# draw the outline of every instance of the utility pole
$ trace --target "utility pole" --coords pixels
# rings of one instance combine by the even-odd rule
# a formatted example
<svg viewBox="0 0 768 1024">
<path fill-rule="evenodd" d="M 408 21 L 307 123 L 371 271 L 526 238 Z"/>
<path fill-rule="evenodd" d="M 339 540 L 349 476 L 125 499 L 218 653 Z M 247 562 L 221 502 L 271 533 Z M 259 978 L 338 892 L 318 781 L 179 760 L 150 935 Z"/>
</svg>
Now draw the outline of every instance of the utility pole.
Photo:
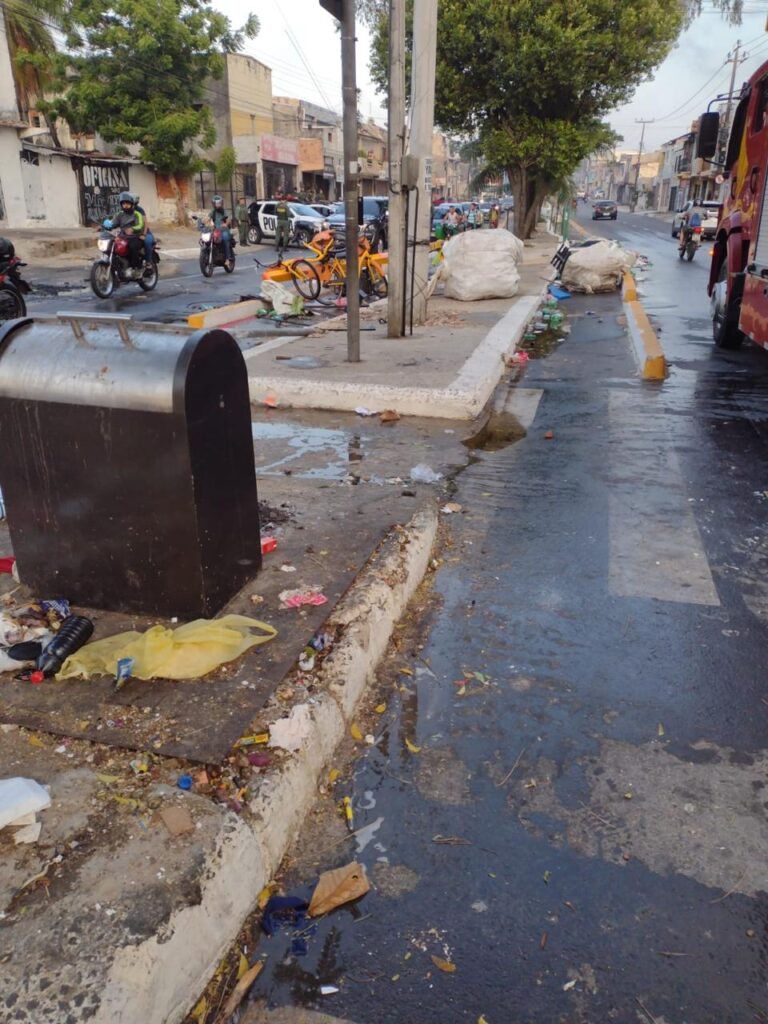
<svg viewBox="0 0 768 1024">
<path fill-rule="evenodd" d="M 388 223 L 388 337 L 395 338 L 403 336 L 405 329 L 404 318 L 406 282 L 404 277 L 406 254 L 405 194 L 402 187 L 402 160 L 405 144 L 405 0 L 390 0 L 390 22 L 388 140 L 390 168 Z"/>
<path fill-rule="evenodd" d="M 342 67 L 344 173 L 345 227 L 345 244 L 347 255 L 346 293 L 347 311 L 347 358 L 349 362 L 360 362 L 360 313 L 359 290 L 358 227 L 358 163 L 355 10 L 355 0 L 342 0 L 342 36 L 341 45 Z"/>
<path fill-rule="evenodd" d="M 732 63 L 732 69 L 726 109 L 724 123 L 727 132 L 730 127 L 730 120 L 732 108 L 732 99 L 734 91 L 737 68 L 742 61 L 739 60 L 739 53 L 741 46 L 741 41 L 738 39 L 733 52 L 729 53 L 725 63 Z"/>
<path fill-rule="evenodd" d="M 427 305 L 426 290 L 428 282 L 429 248 L 432 209 L 431 196 L 431 175 L 432 139 L 434 123 L 435 80 L 438 0 L 419 0 L 414 5 L 413 28 L 411 99 L 411 125 L 409 152 L 419 160 L 418 200 L 412 204 L 411 226 L 415 239 L 414 266 L 414 293 L 412 313 L 413 322 L 419 324 L 425 322 Z M 415 212 L 418 205 L 418 218 Z"/>
<path fill-rule="evenodd" d="M 636 123 L 640 123 L 642 127 L 640 142 L 639 147 L 638 160 L 630 206 L 630 211 L 633 213 L 636 205 L 642 153 L 643 154 L 645 129 L 646 125 L 655 121 L 655 119 L 636 119 Z"/>
</svg>

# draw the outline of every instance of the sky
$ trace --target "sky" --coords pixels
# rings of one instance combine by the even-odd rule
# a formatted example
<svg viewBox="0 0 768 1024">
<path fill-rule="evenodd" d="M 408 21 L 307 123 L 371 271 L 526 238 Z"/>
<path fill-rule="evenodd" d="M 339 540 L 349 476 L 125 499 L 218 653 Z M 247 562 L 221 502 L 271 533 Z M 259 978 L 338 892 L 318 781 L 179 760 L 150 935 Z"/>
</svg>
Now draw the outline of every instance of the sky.
<svg viewBox="0 0 768 1024">
<path fill-rule="evenodd" d="M 260 34 L 254 39 L 247 41 L 243 52 L 252 55 L 272 68 L 273 95 L 295 97 L 313 102 L 342 113 L 340 38 L 334 20 L 320 5 L 318 0 L 249 0 L 213 0 L 213 6 L 229 17 L 235 26 L 242 24 L 248 11 L 255 14 L 261 22 Z M 386 111 L 370 80 L 368 70 L 369 34 L 364 27 L 358 25 L 357 74 L 361 115 L 385 123 Z"/>
<path fill-rule="evenodd" d="M 642 127 L 635 120 L 653 118 L 656 122 L 646 126 L 644 150 L 656 149 L 664 142 L 689 130 L 691 123 L 716 95 L 727 92 L 732 65 L 723 64 L 739 38 L 745 45 L 746 60 L 737 68 L 736 89 L 768 58 L 768 0 L 744 0 L 745 14 L 741 26 L 732 26 L 713 8 L 712 0 L 703 0 L 704 10 L 649 81 L 639 86 L 632 100 L 607 118 L 624 140 L 619 148 L 637 151 Z M 246 44 L 245 51 L 273 68 L 273 94 L 299 97 L 341 112 L 340 39 L 331 16 L 314 0 L 249 0 L 214 0 L 214 5 L 238 25 L 249 10 L 260 18 L 260 36 Z M 368 75 L 369 33 L 359 25 L 357 70 L 361 115 L 385 123 L 386 110 Z"/>
<path fill-rule="evenodd" d="M 713 10 L 711 0 L 704 0 L 704 11 L 680 37 L 677 44 L 665 61 L 654 73 L 653 80 L 642 84 L 637 90 L 631 102 L 615 111 L 608 119 L 613 127 L 625 140 L 618 148 L 637 151 L 642 127 L 636 120 L 654 118 L 656 123 L 646 125 L 644 147 L 646 151 L 658 148 L 662 143 L 689 130 L 691 123 L 716 95 L 728 93 L 732 65 L 723 63 L 739 39 L 746 44 L 744 51 L 749 57 L 737 67 L 735 90 L 764 62 L 768 60 L 768 34 L 765 30 L 768 16 L 768 3 L 761 0 L 745 0 L 745 13 L 741 26 L 730 26 L 719 13 Z"/>
</svg>

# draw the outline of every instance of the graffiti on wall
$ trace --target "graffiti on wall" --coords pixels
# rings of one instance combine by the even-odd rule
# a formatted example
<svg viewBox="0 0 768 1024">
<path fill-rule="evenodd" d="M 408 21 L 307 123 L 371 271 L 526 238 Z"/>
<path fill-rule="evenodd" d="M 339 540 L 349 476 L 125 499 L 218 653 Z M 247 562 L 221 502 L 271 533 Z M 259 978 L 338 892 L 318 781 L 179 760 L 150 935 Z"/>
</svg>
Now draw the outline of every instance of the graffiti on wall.
<svg viewBox="0 0 768 1024">
<path fill-rule="evenodd" d="M 84 224 L 94 223 L 99 224 L 105 218 L 113 216 L 119 208 L 118 198 L 120 193 L 129 189 L 129 181 L 128 166 L 124 164 L 87 162 L 80 166 L 81 201 Z"/>
</svg>

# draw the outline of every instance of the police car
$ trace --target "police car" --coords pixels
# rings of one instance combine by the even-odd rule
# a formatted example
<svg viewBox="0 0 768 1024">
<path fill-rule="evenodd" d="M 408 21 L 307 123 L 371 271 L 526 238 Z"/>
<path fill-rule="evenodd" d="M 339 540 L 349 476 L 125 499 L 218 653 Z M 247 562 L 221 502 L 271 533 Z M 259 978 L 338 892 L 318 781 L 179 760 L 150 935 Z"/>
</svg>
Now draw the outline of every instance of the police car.
<svg viewBox="0 0 768 1024">
<path fill-rule="evenodd" d="M 288 202 L 291 220 L 291 240 L 299 245 L 305 245 L 319 232 L 328 229 L 328 221 L 318 211 L 307 205 L 294 202 Z M 248 236 L 249 243 L 259 244 L 276 238 L 277 231 L 276 200 L 252 203 Z"/>
</svg>

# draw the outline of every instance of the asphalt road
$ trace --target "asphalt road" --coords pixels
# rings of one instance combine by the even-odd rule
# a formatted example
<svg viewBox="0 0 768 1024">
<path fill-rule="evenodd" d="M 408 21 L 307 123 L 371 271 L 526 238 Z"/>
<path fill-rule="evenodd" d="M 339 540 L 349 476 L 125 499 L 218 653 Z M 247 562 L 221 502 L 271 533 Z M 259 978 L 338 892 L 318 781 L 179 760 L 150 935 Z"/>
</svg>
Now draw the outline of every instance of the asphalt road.
<svg viewBox="0 0 768 1024">
<path fill-rule="evenodd" d="M 25 275 L 34 288 L 27 303 L 30 314 L 69 311 L 101 313 L 122 313 L 144 321 L 181 322 L 190 314 L 215 305 L 238 301 L 243 296 L 253 297 L 258 294 L 262 271 L 254 259 L 265 265 L 276 261 L 276 249 L 266 246 L 237 247 L 235 272 L 228 274 L 221 268 L 216 268 L 212 277 L 206 280 L 200 272 L 197 253 L 194 248 L 178 251 L 185 254 L 178 257 L 171 257 L 161 253 L 161 276 L 170 268 L 173 276 L 162 276 L 155 290 L 146 294 L 135 284 L 122 285 L 109 300 L 101 300 L 94 295 L 88 282 L 90 265 L 78 251 L 70 269 L 53 269 L 31 265 Z M 299 250 L 290 250 L 290 255 L 297 255 Z M 99 256 L 94 247 L 93 259 Z"/>
<path fill-rule="evenodd" d="M 360 858 L 376 883 L 375 892 L 310 928 L 306 956 L 291 950 L 288 932 L 258 942 L 268 964 L 252 993 L 268 1007 L 310 1007 L 357 1024 L 595 1024 L 609 1021 L 683 1024 L 742 1024 L 768 1021 L 768 870 L 766 863 L 768 696 L 764 665 L 768 612 L 768 353 L 751 347 L 723 354 L 712 346 L 703 250 L 692 264 L 680 264 L 666 224 L 638 215 L 595 229 L 645 253 L 653 261 L 641 285 L 671 362 L 671 378 L 661 386 L 638 381 L 617 295 L 574 298 L 564 303 L 572 333 L 558 348 L 530 362 L 512 398 L 537 409 L 525 438 L 472 451 L 469 466 L 455 477 L 452 497 L 463 509 L 446 520 L 451 539 L 434 579 L 435 595 L 400 635 L 359 724 L 375 745 L 357 744 L 357 758 L 327 798 L 321 798 L 294 851 L 284 882 L 289 893 L 309 894 L 317 871 Z M 371 827 L 345 842 L 337 804 L 344 793 L 352 795 L 356 827 Z M 340 991 L 321 996 L 325 983 Z"/>
</svg>

